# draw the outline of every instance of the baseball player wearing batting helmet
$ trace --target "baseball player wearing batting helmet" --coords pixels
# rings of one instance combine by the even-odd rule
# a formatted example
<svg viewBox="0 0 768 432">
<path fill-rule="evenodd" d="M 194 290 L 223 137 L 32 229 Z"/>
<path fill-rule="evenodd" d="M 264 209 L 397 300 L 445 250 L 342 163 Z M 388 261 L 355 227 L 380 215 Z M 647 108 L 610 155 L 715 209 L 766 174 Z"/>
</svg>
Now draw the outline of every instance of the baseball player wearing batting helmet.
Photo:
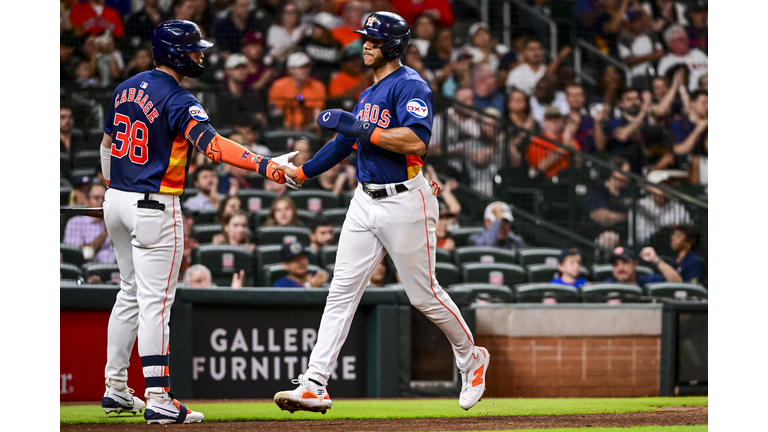
<svg viewBox="0 0 768 432">
<path fill-rule="evenodd" d="M 169 324 L 183 251 L 183 225 L 179 197 L 183 193 L 193 149 L 197 148 L 216 163 L 223 162 L 257 172 L 278 183 L 285 183 L 284 173 L 274 169 L 277 162 L 254 154 L 238 144 L 219 135 L 209 123 L 208 116 L 194 96 L 179 85 L 185 77 L 199 77 L 203 72 L 203 51 L 211 47 L 212 43 L 202 39 L 198 26 L 194 22 L 175 20 L 159 24 L 152 37 L 153 54 L 157 68 L 137 75 L 118 85 L 113 95 L 106 118 L 101 149 L 102 170 L 109 187 L 103 205 L 105 224 L 114 248 L 121 279 L 119 292 L 109 320 L 107 362 L 105 370 L 106 388 L 101 407 L 107 412 L 140 412 L 145 405 L 126 385 L 130 354 L 137 337 L 146 386 L 145 420 L 149 423 L 186 423 L 203 421 L 203 414 L 189 409 L 170 395 L 169 356 Z M 274 159 L 288 165 L 292 153 Z"/>
<path fill-rule="evenodd" d="M 373 68 L 375 83 L 363 92 L 352 113 L 336 110 L 326 110 L 316 119 L 320 126 L 337 132 L 336 138 L 327 144 L 309 161 L 300 167 L 284 166 L 277 167 L 299 184 L 326 171 L 350 155 L 353 148 L 358 151 L 357 188 L 342 228 L 332 281 L 315 346 L 310 357 L 307 370 L 293 382 L 299 385 L 295 390 L 276 393 L 274 400 L 281 409 L 290 411 L 303 410 L 324 412 L 333 405 L 326 389 L 362 294 L 377 266 L 388 251 L 397 268 L 410 302 L 442 329 L 451 343 L 463 381 L 459 404 L 467 410 L 477 403 L 484 391 L 489 355 L 485 348 L 475 346 L 473 337 L 458 308 L 435 279 L 435 228 L 439 212 L 437 199 L 421 170 L 431 133 L 433 96 L 429 86 L 414 70 L 401 64 L 399 58 L 406 50 L 410 35 L 407 23 L 398 15 L 387 12 L 376 12 L 367 17 L 363 29 L 356 31 L 363 35 L 364 63 Z"/>
</svg>

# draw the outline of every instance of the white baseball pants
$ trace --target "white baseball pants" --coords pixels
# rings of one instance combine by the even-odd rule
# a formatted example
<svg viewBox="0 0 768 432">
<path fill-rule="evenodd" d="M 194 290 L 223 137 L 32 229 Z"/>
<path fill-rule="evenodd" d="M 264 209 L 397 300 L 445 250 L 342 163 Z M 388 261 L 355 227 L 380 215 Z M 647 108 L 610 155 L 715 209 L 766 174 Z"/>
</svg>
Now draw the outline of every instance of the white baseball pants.
<svg viewBox="0 0 768 432">
<path fill-rule="evenodd" d="M 103 206 L 106 227 L 116 255 L 121 277 L 120 290 L 111 314 L 108 327 L 108 347 L 105 377 L 120 381 L 127 381 L 127 369 L 131 352 L 138 334 L 138 352 L 142 359 L 144 376 L 149 390 L 153 392 L 161 392 L 169 387 L 168 366 L 170 309 L 174 301 L 179 271 L 183 253 L 183 225 L 179 197 L 167 194 L 150 194 L 149 199 L 165 204 L 165 210 L 138 208 L 138 201 L 144 199 L 144 194 L 118 190 L 110 188 L 106 193 Z"/>
<path fill-rule="evenodd" d="M 444 332 L 452 345 L 458 368 L 462 371 L 469 370 L 476 355 L 473 337 L 458 308 L 449 296 L 439 285 L 434 273 L 436 239 L 435 228 L 439 212 L 437 199 L 432 193 L 431 187 L 421 173 L 405 183 L 409 191 L 380 199 L 373 199 L 358 186 L 344 222 L 340 237 L 332 280 L 319 330 L 317 342 L 311 354 L 306 376 L 326 386 L 341 348 L 348 335 L 352 320 L 364 290 L 382 258 L 389 253 L 397 269 L 410 301 Z M 395 185 L 381 185 L 391 188 Z"/>
</svg>

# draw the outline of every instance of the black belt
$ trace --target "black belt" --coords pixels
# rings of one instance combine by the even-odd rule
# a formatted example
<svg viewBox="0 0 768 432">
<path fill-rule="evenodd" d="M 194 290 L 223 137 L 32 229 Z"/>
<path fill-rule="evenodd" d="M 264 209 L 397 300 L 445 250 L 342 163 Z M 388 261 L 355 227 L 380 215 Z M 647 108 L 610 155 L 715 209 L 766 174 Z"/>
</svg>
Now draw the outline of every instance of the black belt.
<svg viewBox="0 0 768 432">
<path fill-rule="evenodd" d="M 362 184 L 362 187 L 365 192 L 374 199 L 378 199 L 390 196 L 388 193 L 386 188 L 377 189 L 373 190 L 368 188 L 365 184 Z M 397 194 L 408 191 L 408 188 L 404 184 L 400 183 L 400 184 L 395 185 L 395 190 Z"/>
</svg>

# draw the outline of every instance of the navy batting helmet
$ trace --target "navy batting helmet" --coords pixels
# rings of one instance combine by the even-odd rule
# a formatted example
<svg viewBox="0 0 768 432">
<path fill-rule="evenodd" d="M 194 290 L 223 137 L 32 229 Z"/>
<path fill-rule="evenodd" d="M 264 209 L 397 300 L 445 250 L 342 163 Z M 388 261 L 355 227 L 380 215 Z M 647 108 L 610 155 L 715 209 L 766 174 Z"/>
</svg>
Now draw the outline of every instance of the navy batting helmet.
<svg viewBox="0 0 768 432">
<path fill-rule="evenodd" d="M 199 27 L 194 22 L 182 20 L 172 20 L 160 24 L 155 30 L 152 36 L 151 41 L 154 60 L 170 67 L 174 70 L 190 78 L 196 78 L 202 75 L 204 70 L 202 66 L 194 61 L 186 52 L 207 50 L 214 44 L 202 38 Z"/>
<path fill-rule="evenodd" d="M 406 21 L 397 14 L 389 12 L 375 12 L 368 16 L 362 29 L 356 30 L 354 32 L 374 38 L 386 41 L 384 44 L 373 47 L 380 49 L 384 58 L 388 60 L 393 60 L 399 58 L 406 51 L 410 38 L 410 30 Z"/>
</svg>

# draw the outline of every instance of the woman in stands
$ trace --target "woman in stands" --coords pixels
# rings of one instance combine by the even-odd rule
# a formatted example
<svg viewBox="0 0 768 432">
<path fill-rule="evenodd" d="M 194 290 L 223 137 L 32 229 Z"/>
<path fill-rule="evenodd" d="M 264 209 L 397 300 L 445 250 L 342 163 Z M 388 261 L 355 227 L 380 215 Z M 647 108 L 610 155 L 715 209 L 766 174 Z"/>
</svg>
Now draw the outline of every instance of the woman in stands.
<svg viewBox="0 0 768 432">
<path fill-rule="evenodd" d="M 511 130 L 507 132 L 508 140 L 509 163 L 513 166 L 517 167 L 521 166 L 523 155 L 530 141 L 531 135 L 524 131 L 531 131 L 535 135 L 540 135 L 543 131 L 542 127 L 538 122 L 533 119 L 528 96 L 521 90 L 513 88 L 509 94 L 506 105 L 507 111 L 506 116 L 516 127 L 524 129 Z"/>
<path fill-rule="evenodd" d="M 237 246 L 247 246 L 251 251 L 255 248 L 255 244 L 251 242 L 248 230 L 248 224 L 247 215 L 243 212 L 239 210 L 235 210 L 227 215 L 223 221 L 223 232 L 214 236 L 212 240 L 212 244 L 223 244 Z"/>
<path fill-rule="evenodd" d="M 242 208 L 242 203 L 240 199 L 236 196 L 226 196 L 220 201 L 216 217 L 216 223 L 222 223 L 227 216 L 236 211 L 240 211 Z"/>
<path fill-rule="evenodd" d="M 276 22 L 269 27 L 267 34 L 266 41 L 270 56 L 282 63 L 286 60 L 288 55 L 303 37 L 306 31 L 306 26 L 300 25 L 301 19 L 300 10 L 295 3 L 288 1 L 283 4 L 278 15 Z"/>
<path fill-rule="evenodd" d="M 271 211 L 266 220 L 264 225 L 271 226 L 301 226 L 298 216 L 297 206 L 291 198 L 286 196 L 281 196 L 274 201 L 271 207 Z"/>
</svg>

